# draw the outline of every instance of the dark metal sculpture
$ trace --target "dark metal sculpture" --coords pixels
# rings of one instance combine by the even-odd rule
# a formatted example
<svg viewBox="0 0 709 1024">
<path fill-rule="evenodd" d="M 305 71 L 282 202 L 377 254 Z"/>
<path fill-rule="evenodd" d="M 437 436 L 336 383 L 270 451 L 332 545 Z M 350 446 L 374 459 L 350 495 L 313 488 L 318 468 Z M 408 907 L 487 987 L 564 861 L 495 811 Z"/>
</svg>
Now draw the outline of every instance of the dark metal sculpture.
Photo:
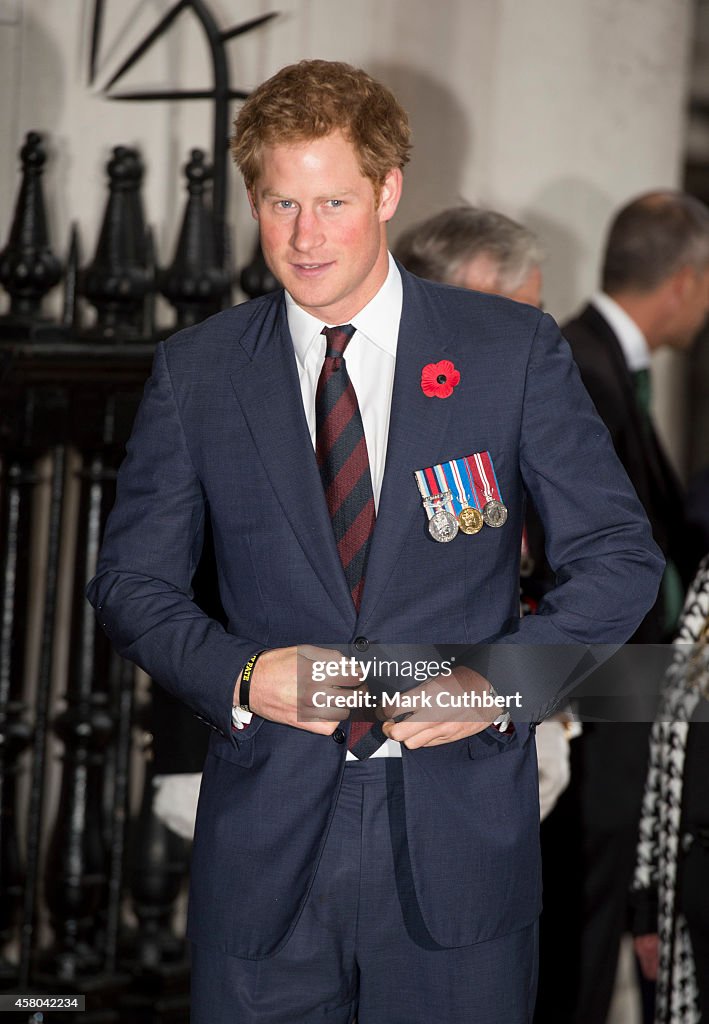
<svg viewBox="0 0 709 1024">
<path fill-rule="evenodd" d="M 4 336 L 35 337 L 55 329 L 50 320 L 41 316 L 41 300 L 61 278 L 61 265 L 52 252 L 49 244 L 42 184 L 42 177 L 46 156 L 41 137 L 37 132 L 29 132 L 20 151 L 22 166 L 22 181 L 7 245 L 0 253 L 0 282 L 9 294 L 11 301 L 9 315 L 0 318 L 0 331 Z"/>
<path fill-rule="evenodd" d="M 0 485 L 0 807 L 0 950 L 4 950 L 15 936 L 20 917 L 24 884 L 24 875 L 19 845 L 18 789 L 20 758 L 32 740 L 32 730 L 27 720 L 28 709 L 24 697 L 26 623 L 21 610 L 27 605 L 29 581 L 29 551 L 31 546 L 32 502 L 37 474 L 18 456 L 4 459 Z M 0 984 L 10 984 L 17 976 L 17 966 L 0 957 Z"/>
<path fill-rule="evenodd" d="M 107 166 L 110 192 L 94 259 L 81 277 L 81 291 L 97 310 L 97 324 L 83 333 L 88 337 L 108 341 L 135 341 L 144 337 L 144 309 L 147 296 L 154 284 L 154 276 L 150 268 L 140 190 L 143 176 L 143 166 L 137 150 L 120 146 L 115 148 Z"/>
<path fill-rule="evenodd" d="M 107 472 L 101 454 L 93 454 L 81 473 L 78 525 L 78 546 L 74 569 L 72 639 L 65 709 L 54 720 L 54 730 L 64 745 L 60 800 L 47 862 L 47 900 L 56 941 L 51 954 L 53 974 L 66 982 L 103 969 L 103 952 L 96 948 L 95 936 L 98 912 L 106 903 L 108 852 L 106 848 L 102 798 L 106 752 L 115 729 L 108 691 L 110 648 L 106 637 L 96 627 L 95 617 L 84 599 L 84 588 L 95 571 L 101 528 L 113 499 L 115 472 Z"/>
<path fill-rule="evenodd" d="M 214 176 L 213 210 L 217 231 L 217 247 L 220 263 L 223 263 L 227 200 L 227 158 L 229 123 L 229 102 L 234 99 L 246 99 L 248 92 L 231 87 L 225 49 L 225 42 L 259 28 L 277 15 L 275 11 L 222 31 L 205 0 L 177 0 L 149 34 L 130 54 L 112 77 L 105 89 L 109 99 L 140 101 L 212 100 L 214 104 L 213 139 Z M 191 10 L 203 29 L 212 60 L 214 88 L 202 90 L 177 90 L 143 91 L 112 94 L 108 92 L 167 31 L 178 16 L 185 10 Z M 95 0 L 89 77 L 93 80 L 100 41 L 105 0 Z"/>
<path fill-rule="evenodd" d="M 158 273 L 155 250 L 154 234 L 152 228 L 148 226 L 145 232 L 145 267 L 152 287 L 146 293 L 143 309 L 143 338 L 152 339 L 156 332 L 156 297 L 157 277 Z"/>
<path fill-rule="evenodd" d="M 199 149 L 193 149 L 189 161 L 184 170 L 188 181 L 188 199 L 181 229 L 172 264 L 158 276 L 159 289 L 177 310 L 176 329 L 194 324 L 222 308 L 229 284 L 229 278 L 220 261 L 214 222 L 211 211 L 205 201 L 205 193 L 214 171 L 205 162 L 205 153 Z"/>
<path fill-rule="evenodd" d="M 10 440 L 27 472 L 31 472 L 39 453 L 49 453 L 51 458 L 49 517 L 46 540 L 46 565 L 43 584 L 43 611 L 36 691 L 33 696 L 34 717 L 28 805 L 26 809 L 25 878 L 20 936 L 18 983 L 26 992 L 31 972 L 37 922 L 43 814 L 45 806 L 45 778 L 53 664 L 55 615 L 58 601 L 62 508 L 66 451 L 64 439 L 56 433 L 55 403 L 48 401 L 43 410 L 30 413 L 28 406 L 37 397 L 35 388 L 12 390 L 12 374 L 8 373 L 8 383 L 14 400 L 1 406 L 8 416 L 2 426 L 14 423 L 18 426 Z M 49 420 L 55 429 L 42 436 Z M 19 615 L 23 613 L 23 606 L 18 606 Z M 33 515 L 29 507 L 26 515 Z M 33 519 L 32 528 L 37 528 Z"/>
<path fill-rule="evenodd" d="M 98 541 L 113 492 L 116 471 L 149 367 L 154 346 L 0 340 L 0 451 L 3 473 L 0 483 L 0 594 L 2 611 L 0 695 L 0 725 L 8 756 L 0 755 L 2 901 L 0 905 L 0 930 L 15 928 L 0 986 L 11 991 L 85 992 L 88 1024 L 118 1022 L 120 992 L 126 992 L 116 953 L 124 896 L 123 875 L 134 670 L 108 652 L 108 643 L 83 597 L 86 580 L 94 571 Z M 73 566 L 73 600 L 66 707 L 58 716 L 52 703 L 53 677 L 57 661 L 57 626 L 61 538 L 71 526 L 66 513 L 76 508 L 66 494 L 66 448 L 83 453 L 77 529 L 77 554 Z M 30 686 L 23 657 L 27 648 L 27 611 L 29 588 L 42 599 L 36 678 Z M 60 810 L 52 836 L 50 856 L 43 858 L 50 755 L 53 775 L 61 764 Z M 40 952 L 44 906 L 50 906 L 56 935 L 52 949 Z M 48 752 L 48 735 L 51 723 L 64 743 L 61 761 Z M 41 527 L 42 569 L 29 557 L 29 540 Z M 32 759 L 20 764 L 20 771 L 29 769 L 20 786 L 16 786 L 17 751 L 29 745 Z M 50 488 L 46 518 L 37 512 L 36 488 Z M 47 456 L 48 472 L 43 468 L 41 480 L 35 468 L 39 456 Z M 12 839 L 20 832 L 20 864 Z"/>
<path fill-rule="evenodd" d="M 63 296 L 62 325 L 69 336 L 79 328 L 78 308 L 77 303 L 80 259 L 78 227 L 76 223 L 72 223 L 70 231 L 70 238 L 64 282 Z"/>
</svg>

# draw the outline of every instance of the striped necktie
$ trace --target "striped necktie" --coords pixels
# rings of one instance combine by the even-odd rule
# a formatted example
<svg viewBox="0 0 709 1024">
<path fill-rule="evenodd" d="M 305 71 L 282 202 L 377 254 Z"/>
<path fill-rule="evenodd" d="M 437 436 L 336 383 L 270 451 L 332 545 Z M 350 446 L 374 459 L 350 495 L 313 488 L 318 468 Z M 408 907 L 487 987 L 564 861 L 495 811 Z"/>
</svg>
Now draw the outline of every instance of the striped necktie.
<svg viewBox="0 0 709 1024">
<path fill-rule="evenodd" d="M 325 358 L 316 389 L 316 454 L 338 550 L 355 607 L 359 611 L 364 583 L 368 550 L 375 519 L 375 509 L 367 447 L 357 398 L 346 368 L 344 352 L 356 329 L 351 325 L 322 329 L 327 341 Z"/>
<path fill-rule="evenodd" d="M 351 324 L 323 329 L 322 333 L 326 339 L 326 352 L 316 391 L 316 455 L 339 554 L 355 608 L 359 611 L 365 579 L 368 552 L 375 521 L 375 508 L 367 447 L 357 398 L 346 368 L 344 352 L 356 329 Z M 370 727 L 369 722 L 352 722 L 349 743 L 350 749 Z"/>
</svg>

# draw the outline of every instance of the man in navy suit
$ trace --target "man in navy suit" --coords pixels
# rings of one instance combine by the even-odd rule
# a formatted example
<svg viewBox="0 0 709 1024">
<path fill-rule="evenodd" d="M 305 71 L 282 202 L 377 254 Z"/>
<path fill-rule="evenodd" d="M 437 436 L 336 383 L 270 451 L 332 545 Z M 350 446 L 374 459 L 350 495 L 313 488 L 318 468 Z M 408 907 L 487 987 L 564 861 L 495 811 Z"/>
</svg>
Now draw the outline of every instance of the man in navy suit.
<svg viewBox="0 0 709 1024">
<path fill-rule="evenodd" d="M 540 902 L 537 784 L 532 729 L 597 661 L 592 644 L 622 644 L 655 598 L 662 562 L 645 519 L 553 321 L 536 310 L 498 298 L 424 282 L 400 269 L 387 253 L 386 225 L 397 208 L 410 141 L 406 115 L 388 89 L 349 65 L 306 60 L 279 72 L 251 95 L 236 121 L 233 148 L 259 228 L 265 259 L 284 290 L 219 314 L 159 345 L 123 467 L 90 598 L 116 647 L 184 701 L 213 728 L 197 816 L 188 931 L 193 944 L 193 1021 L 197 1024 L 309 1024 L 498 1023 L 531 1021 L 536 985 L 536 933 Z M 383 651 L 400 667 L 434 649 L 451 669 L 456 652 L 472 648 L 476 660 L 413 691 L 523 702 L 513 724 L 475 708 L 462 715 L 418 709 L 404 721 L 389 719 L 355 741 L 347 712 L 321 702 L 360 692 L 348 672 L 321 682 L 324 644 L 371 665 Z M 518 619 L 519 541 L 527 491 L 543 517 L 556 583 L 534 617 Z M 195 607 L 190 590 L 207 516 L 213 533 L 225 629 Z"/>
</svg>

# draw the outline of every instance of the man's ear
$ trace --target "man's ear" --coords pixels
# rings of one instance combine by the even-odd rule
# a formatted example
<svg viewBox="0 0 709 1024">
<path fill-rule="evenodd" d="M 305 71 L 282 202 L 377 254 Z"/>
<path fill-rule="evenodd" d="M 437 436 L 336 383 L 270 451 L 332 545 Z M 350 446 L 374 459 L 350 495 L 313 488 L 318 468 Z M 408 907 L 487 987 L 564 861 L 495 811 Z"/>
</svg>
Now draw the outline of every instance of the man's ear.
<svg viewBox="0 0 709 1024">
<path fill-rule="evenodd" d="M 252 191 L 247 189 L 247 195 L 251 211 L 252 216 L 255 220 L 259 220 L 257 206 Z"/>
<path fill-rule="evenodd" d="M 671 276 L 673 294 L 678 303 L 684 302 L 686 298 L 693 288 L 696 280 L 696 273 L 692 267 L 688 265 L 684 265 L 675 271 Z"/>
<path fill-rule="evenodd" d="M 392 168 L 387 174 L 381 187 L 378 210 L 379 219 L 380 223 L 384 223 L 390 220 L 396 211 L 401 196 L 403 183 L 403 178 L 402 171 L 398 168 Z"/>
<path fill-rule="evenodd" d="M 674 317 L 677 311 L 683 308 L 690 297 L 691 291 L 694 286 L 695 275 L 693 270 L 688 264 L 680 267 L 669 275 L 658 289 L 658 296 L 662 296 L 661 305 L 667 316 Z"/>
</svg>

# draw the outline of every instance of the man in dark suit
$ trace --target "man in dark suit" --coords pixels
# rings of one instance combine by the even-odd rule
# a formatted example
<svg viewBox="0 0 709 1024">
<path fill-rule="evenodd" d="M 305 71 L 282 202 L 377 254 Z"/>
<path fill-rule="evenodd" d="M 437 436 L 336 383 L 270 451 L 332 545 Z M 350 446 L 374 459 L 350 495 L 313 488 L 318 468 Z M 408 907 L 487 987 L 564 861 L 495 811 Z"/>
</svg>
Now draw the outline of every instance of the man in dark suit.
<svg viewBox="0 0 709 1024">
<path fill-rule="evenodd" d="M 601 290 L 562 330 L 571 347 L 585 385 L 611 435 L 617 453 L 647 513 L 655 539 L 668 561 L 659 596 L 632 637 L 632 643 L 657 644 L 671 640 L 685 590 L 703 553 L 685 519 L 683 490 L 657 435 L 649 408 L 649 370 L 651 354 L 662 347 L 686 350 L 703 324 L 709 309 L 709 212 L 700 201 L 676 191 L 658 191 L 639 197 L 620 210 L 610 227 L 603 264 Z M 610 1004 L 621 936 L 627 925 L 627 895 L 634 863 L 640 807 L 647 763 L 648 715 L 640 711 L 637 722 L 586 721 L 583 734 L 573 745 L 571 785 L 542 829 L 545 895 L 540 948 L 539 1024 L 604 1024 Z M 605 717 L 608 707 L 591 697 L 580 700 L 580 712 L 592 719 Z M 610 665 L 604 667 L 603 690 L 608 691 Z"/>
<path fill-rule="evenodd" d="M 281 71 L 254 92 L 237 119 L 233 147 L 259 228 L 265 260 L 285 290 L 219 314 L 159 346 L 123 468 L 90 598 L 116 647 L 189 704 L 213 728 L 197 816 L 188 929 L 193 945 L 193 1024 L 305 1024 L 316 1021 L 402 1024 L 529 1021 L 534 1000 L 540 881 L 534 726 L 597 661 L 591 643 L 622 644 L 654 600 L 662 563 L 643 514 L 577 375 L 568 349 L 551 318 L 516 303 L 421 281 L 397 267 L 386 250 L 386 224 L 396 211 L 410 142 L 406 115 L 390 92 L 361 71 L 339 63 L 304 61 Z M 537 616 L 519 621 L 519 553 L 525 489 L 541 510 L 559 582 Z M 390 665 L 419 704 L 405 721 L 352 722 L 338 701 L 365 693 L 357 685 L 371 666 L 382 677 Z M 226 629 L 195 607 L 190 591 L 208 505 Z M 405 668 L 430 663 L 432 651 L 447 665 L 412 691 Z M 515 721 L 478 709 L 486 701 L 516 706 Z M 456 696 L 472 702 L 464 715 L 439 710 Z M 460 668 L 451 660 L 472 647 L 473 661 Z"/>
</svg>

